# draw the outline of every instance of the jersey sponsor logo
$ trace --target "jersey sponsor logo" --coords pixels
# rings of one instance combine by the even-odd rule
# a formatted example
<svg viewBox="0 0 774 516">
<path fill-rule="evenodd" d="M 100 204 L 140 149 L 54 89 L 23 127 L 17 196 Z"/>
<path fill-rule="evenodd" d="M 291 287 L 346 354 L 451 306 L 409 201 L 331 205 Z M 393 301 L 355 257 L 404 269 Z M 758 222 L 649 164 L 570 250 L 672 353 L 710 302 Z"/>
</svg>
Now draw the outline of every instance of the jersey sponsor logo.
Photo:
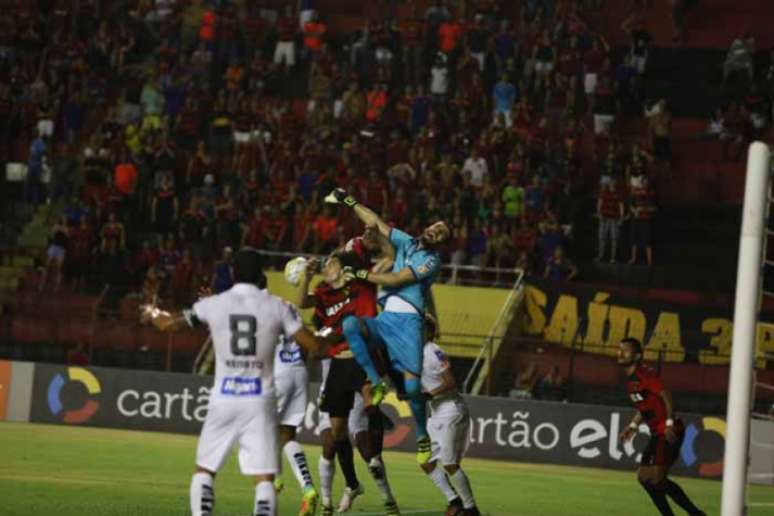
<svg viewBox="0 0 774 516">
<path fill-rule="evenodd" d="M 245 396 L 254 395 L 260 395 L 262 391 L 261 378 L 250 378 L 228 377 L 223 380 L 221 388 L 221 393 L 225 395 Z"/>
<path fill-rule="evenodd" d="M 302 358 L 300 350 L 295 349 L 293 350 L 281 350 L 279 353 L 279 358 L 282 363 L 294 363 L 301 362 Z"/>
<path fill-rule="evenodd" d="M 53 415 L 57 416 L 61 414 L 64 422 L 68 424 L 81 424 L 89 420 L 96 412 L 100 406 L 99 401 L 94 398 L 101 393 L 101 385 L 97 378 L 88 369 L 77 367 L 70 367 L 67 371 L 67 376 L 56 374 L 49 384 L 47 391 L 47 400 L 49 409 Z M 65 409 L 61 397 L 62 390 L 69 384 L 75 382 L 86 388 L 87 396 L 79 407 Z"/>
<path fill-rule="evenodd" d="M 347 298 L 326 308 L 325 310 L 325 314 L 327 317 L 331 317 L 335 315 L 342 310 L 345 306 L 351 302 L 350 298 L 348 296 Z"/>
</svg>

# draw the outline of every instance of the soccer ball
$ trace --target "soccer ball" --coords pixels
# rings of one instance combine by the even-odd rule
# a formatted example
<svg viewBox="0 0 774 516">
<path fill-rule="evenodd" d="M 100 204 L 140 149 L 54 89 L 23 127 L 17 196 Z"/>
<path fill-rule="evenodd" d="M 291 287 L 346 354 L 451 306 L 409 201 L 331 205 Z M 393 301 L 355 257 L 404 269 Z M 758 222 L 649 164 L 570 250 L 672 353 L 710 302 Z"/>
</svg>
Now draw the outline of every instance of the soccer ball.
<svg viewBox="0 0 774 516">
<path fill-rule="evenodd" d="M 287 282 L 294 287 L 298 286 L 307 267 L 308 263 L 307 259 L 303 257 L 296 257 L 287 262 L 284 269 L 284 275 Z"/>
</svg>

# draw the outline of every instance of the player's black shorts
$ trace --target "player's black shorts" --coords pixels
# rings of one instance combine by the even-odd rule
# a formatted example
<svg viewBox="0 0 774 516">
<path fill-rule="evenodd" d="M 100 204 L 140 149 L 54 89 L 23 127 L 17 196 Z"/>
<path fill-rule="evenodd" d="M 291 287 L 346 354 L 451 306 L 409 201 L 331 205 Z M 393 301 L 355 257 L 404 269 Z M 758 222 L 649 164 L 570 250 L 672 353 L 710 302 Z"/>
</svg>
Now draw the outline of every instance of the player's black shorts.
<svg viewBox="0 0 774 516">
<path fill-rule="evenodd" d="M 668 468 L 672 466 L 679 457 L 681 448 L 684 438 L 685 428 L 681 420 L 677 419 L 674 424 L 674 428 L 677 438 L 674 443 L 669 443 L 664 435 L 652 434 L 646 448 L 642 454 L 641 465 L 648 466 L 663 466 Z"/>
<path fill-rule="evenodd" d="M 344 359 L 338 359 L 334 358 L 331 362 L 320 405 L 320 410 L 327 413 L 332 417 L 347 417 L 353 406 L 355 393 L 360 392 L 366 380 L 366 374 L 354 358 Z"/>
</svg>

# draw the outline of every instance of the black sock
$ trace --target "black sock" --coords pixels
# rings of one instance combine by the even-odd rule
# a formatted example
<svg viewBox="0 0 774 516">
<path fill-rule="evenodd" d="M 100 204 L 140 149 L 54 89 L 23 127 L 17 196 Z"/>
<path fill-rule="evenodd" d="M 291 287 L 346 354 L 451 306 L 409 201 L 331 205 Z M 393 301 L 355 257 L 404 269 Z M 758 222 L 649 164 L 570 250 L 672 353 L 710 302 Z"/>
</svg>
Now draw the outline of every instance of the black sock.
<svg viewBox="0 0 774 516">
<path fill-rule="evenodd" d="M 376 409 L 368 412 L 368 423 L 369 445 L 371 453 L 371 456 L 376 456 L 381 455 L 382 452 L 384 432 L 383 415 L 380 409 L 374 407 Z"/>
<path fill-rule="evenodd" d="M 641 483 L 642 487 L 645 489 L 662 516 L 675 516 L 667 500 L 665 492 L 663 489 L 658 489 L 650 483 Z"/>
<path fill-rule="evenodd" d="M 335 442 L 335 449 L 339 464 L 346 481 L 347 486 L 353 489 L 357 488 L 359 484 L 355 471 L 353 455 L 353 448 L 348 438 Z"/>
<path fill-rule="evenodd" d="M 667 495 L 690 515 L 700 516 L 704 514 L 688 497 L 680 486 L 672 480 L 668 479 L 667 478 L 665 491 Z"/>
</svg>

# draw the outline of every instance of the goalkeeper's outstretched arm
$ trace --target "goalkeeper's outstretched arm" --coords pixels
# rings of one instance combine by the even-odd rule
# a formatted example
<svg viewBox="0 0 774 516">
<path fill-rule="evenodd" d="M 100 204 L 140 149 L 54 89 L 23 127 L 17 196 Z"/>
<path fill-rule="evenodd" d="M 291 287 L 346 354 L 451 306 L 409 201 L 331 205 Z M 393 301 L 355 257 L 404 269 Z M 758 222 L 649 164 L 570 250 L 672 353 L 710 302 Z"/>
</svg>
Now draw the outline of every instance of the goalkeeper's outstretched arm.
<svg viewBox="0 0 774 516">
<path fill-rule="evenodd" d="M 329 195 L 325 197 L 325 202 L 335 204 L 343 204 L 351 208 L 366 227 L 376 227 L 383 236 L 388 237 L 391 229 L 389 225 L 385 222 L 371 209 L 361 204 L 352 196 L 348 194 L 344 189 L 336 188 Z"/>
</svg>

